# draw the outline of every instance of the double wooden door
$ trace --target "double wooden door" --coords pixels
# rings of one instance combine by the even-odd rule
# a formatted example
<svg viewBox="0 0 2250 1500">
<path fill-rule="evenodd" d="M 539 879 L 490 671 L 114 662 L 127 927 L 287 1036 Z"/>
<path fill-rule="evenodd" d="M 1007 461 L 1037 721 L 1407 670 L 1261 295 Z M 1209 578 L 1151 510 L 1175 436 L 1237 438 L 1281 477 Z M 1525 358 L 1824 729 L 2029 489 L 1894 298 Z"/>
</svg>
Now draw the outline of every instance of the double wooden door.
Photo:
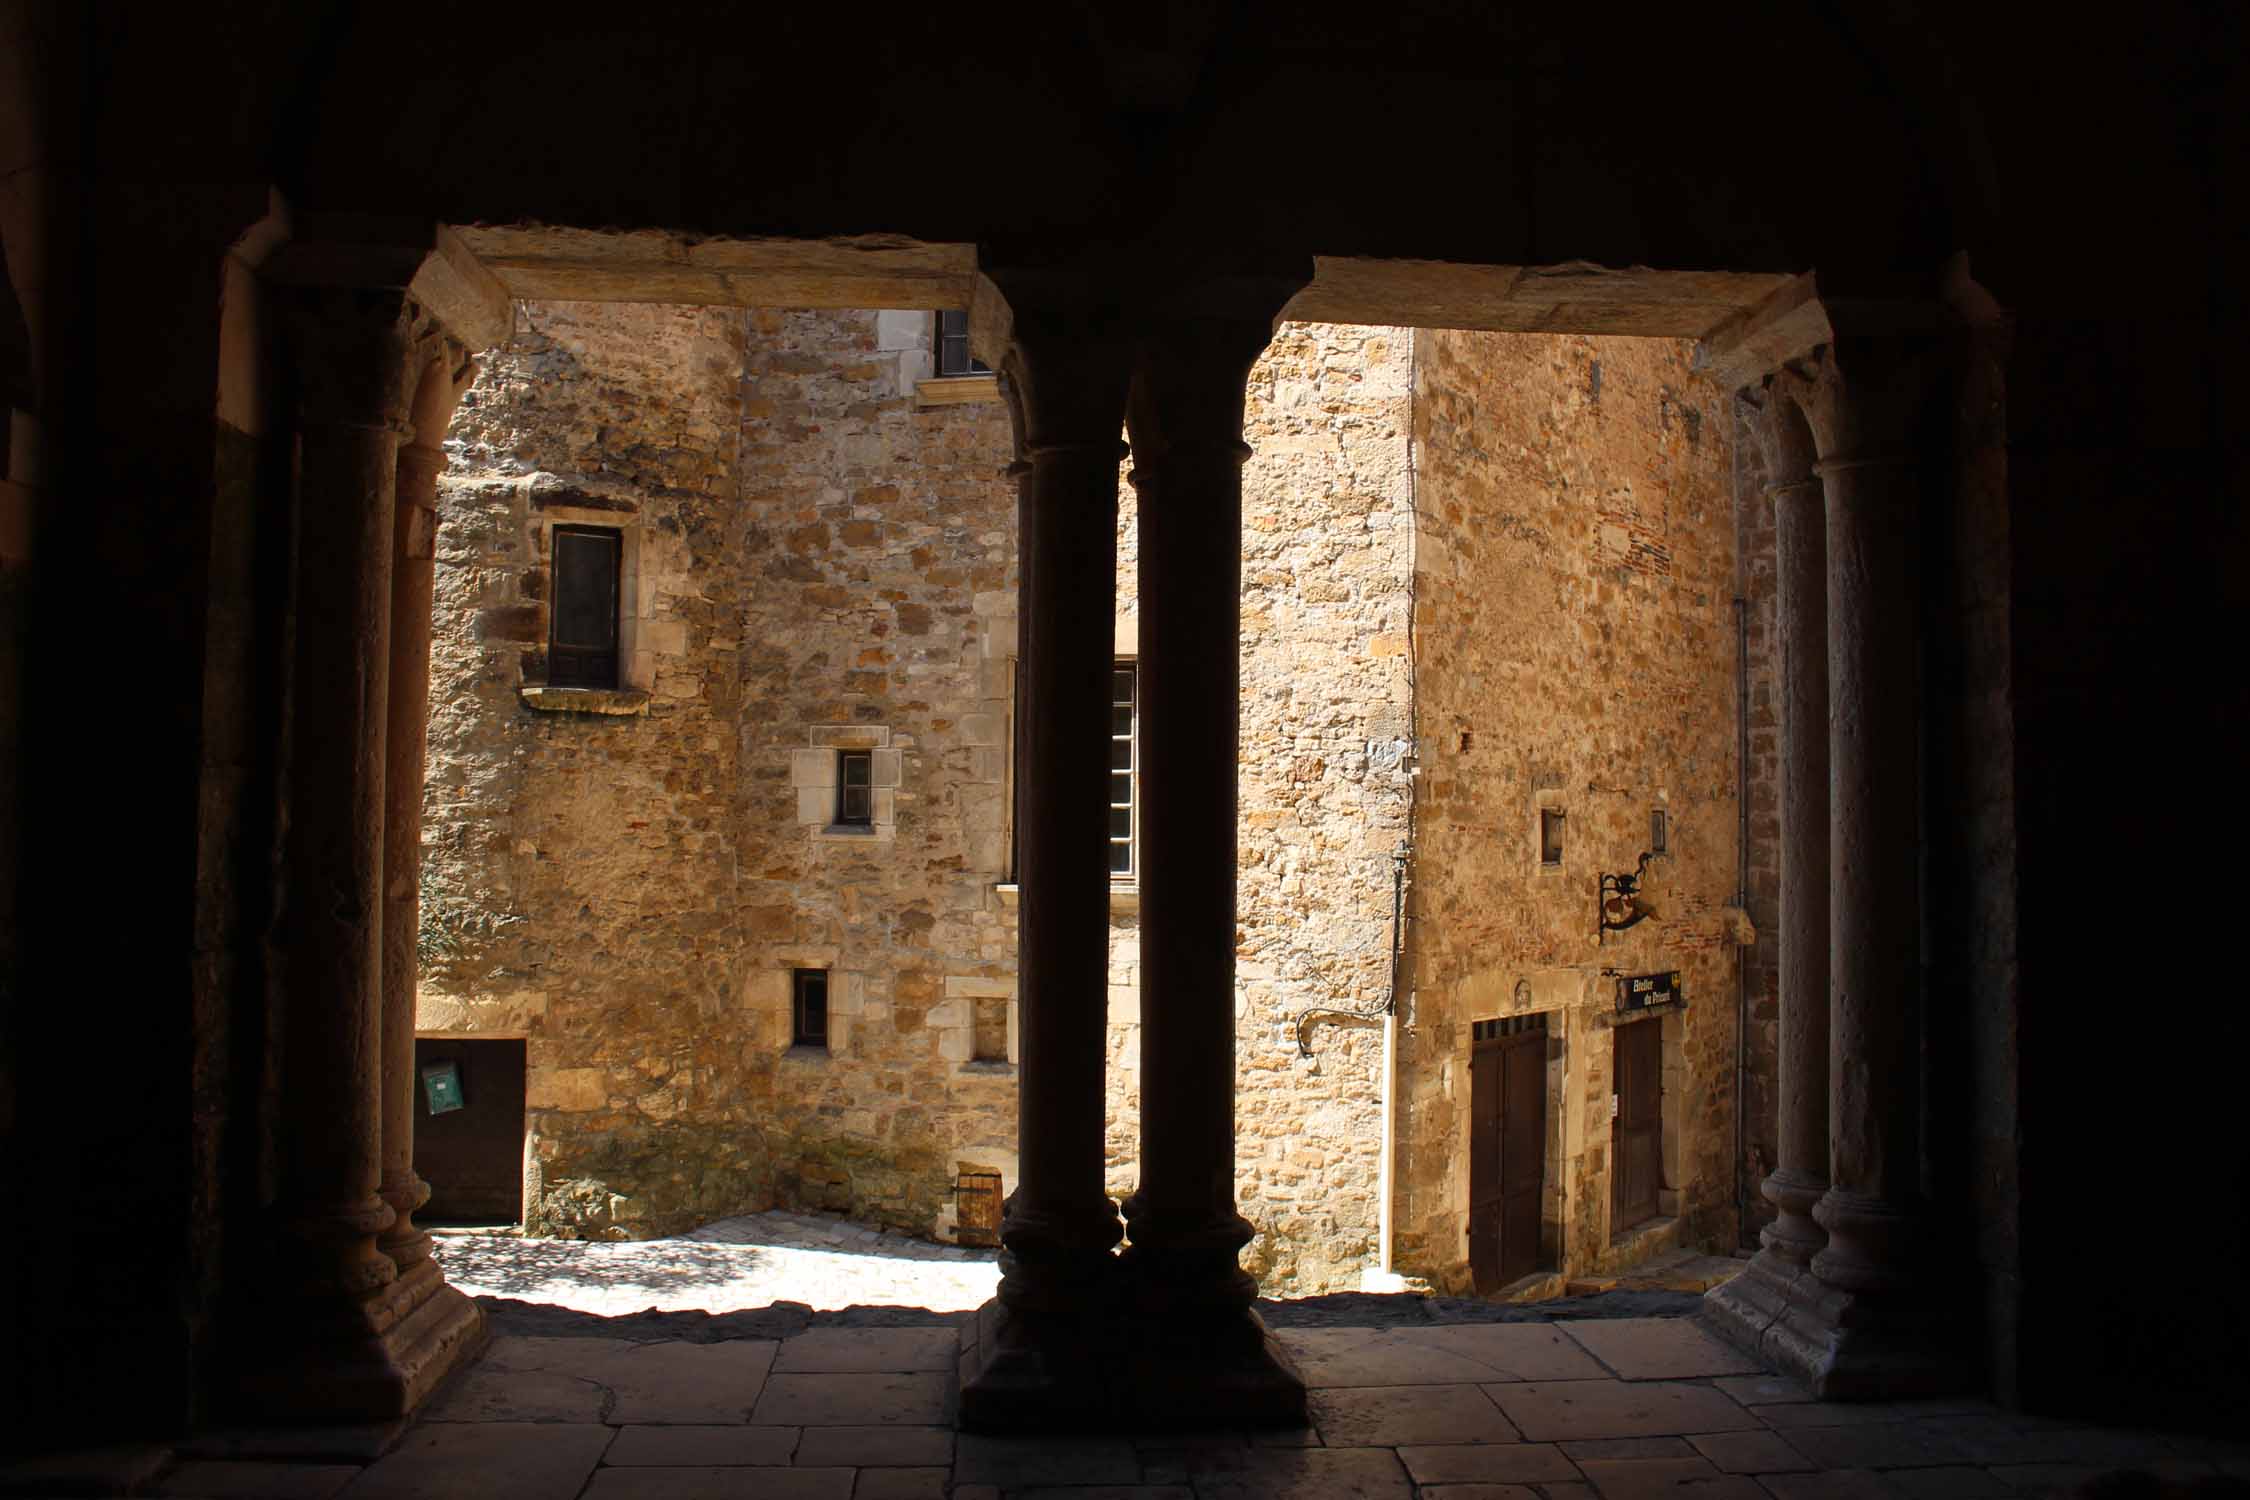
<svg viewBox="0 0 2250 1500">
<path fill-rule="evenodd" d="M 1662 1021 L 1653 1018 L 1615 1027 L 1613 1080 L 1617 1098 L 1612 1145 L 1612 1233 L 1620 1232 L 1658 1215 L 1661 1185 Z"/>
<path fill-rule="evenodd" d="M 1488 1293 L 1537 1269 L 1540 1257 L 1540 1225 L 1546 1155 L 1547 1039 L 1543 1015 L 1504 1022 L 1478 1022 L 1471 1063 L 1470 1260 L 1476 1290 Z"/>
</svg>

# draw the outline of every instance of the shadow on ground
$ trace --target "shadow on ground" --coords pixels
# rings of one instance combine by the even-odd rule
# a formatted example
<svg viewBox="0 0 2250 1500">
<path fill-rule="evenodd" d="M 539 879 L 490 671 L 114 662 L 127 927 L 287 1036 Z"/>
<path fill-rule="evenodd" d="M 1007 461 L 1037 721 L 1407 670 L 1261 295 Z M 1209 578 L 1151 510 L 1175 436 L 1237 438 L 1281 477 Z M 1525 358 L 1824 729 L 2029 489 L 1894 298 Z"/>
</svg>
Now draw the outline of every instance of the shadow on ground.
<svg viewBox="0 0 2250 1500">
<path fill-rule="evenodd" d="M 786 1339 L 811 1328 L 961 1326 L 973 1313 L 887 1305 L 820 1310 L 788 1300 L 759 1308 L 721 1313 L 649 1310 L 620 1316 L 604 1316 L 546 1303 L 480 1295 L 494 1333 L 502 1335 L 605 1338 L 644 1342 L 671 1340 L 702 1344 L 738 1339 Z M 1532 1323 L 1579 1319 L 1693 1316 L 1702 1301 L 1696 1293 L 1612 1292 L 1534 1304 L 1502 1304 L 1410 1294 L 1341 1293 L 1298 1299 L 1261 1299 L 1254 1305 L 1268 1326 L 1277 1328 L 1388 1327 L 1470 1323 Z"/>
</svg>

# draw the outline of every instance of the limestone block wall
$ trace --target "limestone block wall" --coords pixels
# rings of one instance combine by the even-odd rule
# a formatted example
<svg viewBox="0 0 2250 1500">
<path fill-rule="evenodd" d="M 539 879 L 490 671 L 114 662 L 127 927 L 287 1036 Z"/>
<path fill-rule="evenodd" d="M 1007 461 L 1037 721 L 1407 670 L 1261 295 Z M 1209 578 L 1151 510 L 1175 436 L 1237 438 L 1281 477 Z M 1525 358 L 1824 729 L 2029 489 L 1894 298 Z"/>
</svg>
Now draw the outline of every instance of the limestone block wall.
<svg viewBox="0 0 2250 1500">
<path fill-rule="evenodd" d="M 1009 879 L 1008 762 L 1014 641 L 1015 503 L 1009 418 L 998 400 L 928 405 L 918 383 L 929 371 L 929 313 L 751 312 L 742 406 L 741 780 L 732 815 L 739 831 L 745 972 L 736 1067 L 776 1166 L 779 1197 L 927 1234 L 952 1223 L 955 1174 L 968 1167 L 996 1170 L 1014 1187 L 1014 917 L 997 888 Z M 791 1048 L 790 974 L 798 966 L 832 971 L 828 1049 Z M 837 749 L 873 751 L 873 827 L 832 827 Z"/>
<path fill-rule="evenodd" d="M 581 304 L 525 304 L 509 344 L 489 352 L 447 438 L 451 465 L 441 490 L 424 858 L 421 1031 L 526 1037 L 528 1070 L 527 1219 L 537 1230 L 641 1236 L 766 1200 L 774 1169 L 740 1070 L 738 1022 L 744 988 L 742 855 L 734 820 L 740 759 L 740 444 L 743 332 L 739 311 Z M 551 525 L 592 520 L 624 531 L 625 686 L 647 696 L 623 715 L 540 712 L 521 690 L 544 682 Z"/>
<path fill-rule="evenodd" d="M 1379 1013 L 1389 994 L 1394 853 L 1408 833 L 1412 704 L 1409 645 L 1414 540 L 1409 448 L 1414 336 L 1407 330 L 1285 323 L 1251 373 L 1245 417 L 1244 532 L 1237 992 L 1237 1196 L 1256 1234 L 1243 1259 L 1270 1293 L 1307 1293 L 1357 1286 L 1360 1269 L 1377 1261 L 1384 1055 Z M 1121 1197 L 1133 1188 L 1138 1126 L 1138 925 L 1127 899 L 1113 903 L 1110 987 L 1110 1190 Z M 1138 606 L 1133 493 L 1121 491 L 1119 650 L 1130 655 Z"/>
<path fill-rule="evenodd" d="M 1722 395 L 1688 370 L 1689 345 L 1667 341 L 1438 332 L 1417 335 L 1414 430 L 1418 478 L 1415 637 L 1418 751 L 1410 1003 L 1403 1011 L 1397 1207 L 1399 1268 L 1451 1289 L 1467 1287 L 1471 1023 L 1538 1010 L 1548 1013 L 1551 1087 L 1542 1243 L 1546 1269 L 1568 1275 L 1602 1272 L 1674 1243 L 1733 1243 L 1733 1087 L 1737 952 L 1728 912 L 1738 882 L 1732 435 Z M 1664 1214 L 1628 1235 L 1611 1232 L 1612 975 L 1680 970 L 1687 1010 L 1637 1024 L 1664 1028 Z M 1670 855 L 1651 863 L 1649 890 L 1660 915 L 1596 944 L 1598 874 L 1634 869 L 1657 809 L 1668 815 Z M 1541 866 L 1541 808 L 1566 816 L 1561 867 Z"/>
</svg>

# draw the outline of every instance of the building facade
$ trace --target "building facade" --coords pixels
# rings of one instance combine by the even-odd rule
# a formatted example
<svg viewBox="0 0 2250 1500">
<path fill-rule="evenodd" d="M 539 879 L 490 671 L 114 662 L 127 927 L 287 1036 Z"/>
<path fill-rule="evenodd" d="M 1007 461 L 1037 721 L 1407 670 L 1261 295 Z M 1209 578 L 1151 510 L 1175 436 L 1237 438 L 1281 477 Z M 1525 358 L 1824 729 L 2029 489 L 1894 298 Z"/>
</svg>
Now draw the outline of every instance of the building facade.
<svg viewBox="0 0 2250 1500">
<path fill-rule="evenodd" d="M 425 1062 L 524 1097 L 523 1141 L 490 1141 L 484 1177 L 521 1170 L 523 1218 L 535 1233 L 638 1238 L 777 1203 L 829 1209 L 943 1239 L 987 1233 L 1015 1176 L 1015 506 L 1010 427 L 996 377 L 958 366 L 932 315 L 526 303 L 461 404 L 441 493 L 418 1019 Z M 1253 369 L 1246 415 L 1237 907 L 1237 1196 L 1256 1233 L 1243 1260 L 1271 1293 L 1334 1291 L 1386 1270 L 1446 1288 L 1540 1292 L 1679 1244 L 1733 1244 L 1737 914 L 1731 423 L 1678 342 L 1428 332 L 1288 323 Z M 1121 1200 L 1137 1179 L 1140 986 L 1133 717 L 1138 608 L 1134 490 L 1120 471 L 1108 1017 L 1108 1189 Z M 1597 933 L 1601 876 L 1635 872 L 1651 852 L 1631 929 Z M 1619 1048 L 1646 1040 L 1641 1113 L 1613 1128 Z M 1616 1023 L 1623 975 L 1663 976 L 1673 1001 Z M 615 616 L 614 639 L 573 645 L 586 599 Z M 1524 1048 L 1538 1049 L 1538 1108 L 1526 1113 Z"/>
</svg>

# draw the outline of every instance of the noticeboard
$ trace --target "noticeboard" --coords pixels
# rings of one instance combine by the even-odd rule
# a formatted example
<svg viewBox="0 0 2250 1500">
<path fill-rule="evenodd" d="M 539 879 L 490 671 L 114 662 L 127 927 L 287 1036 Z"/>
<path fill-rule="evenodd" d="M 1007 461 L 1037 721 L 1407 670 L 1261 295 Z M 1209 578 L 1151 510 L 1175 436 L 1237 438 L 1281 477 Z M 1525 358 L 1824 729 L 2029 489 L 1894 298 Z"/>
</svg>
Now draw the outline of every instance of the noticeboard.
<svg viewBox="0 0 2250 1500">
<path fill-rule="evenodd" d="M 462 1109 L 465 1103 L 457 1062 L 445 1061 L 426 1065 L 420 1069 L 430 1115 L 437 1115 Z"/>
</svg>

